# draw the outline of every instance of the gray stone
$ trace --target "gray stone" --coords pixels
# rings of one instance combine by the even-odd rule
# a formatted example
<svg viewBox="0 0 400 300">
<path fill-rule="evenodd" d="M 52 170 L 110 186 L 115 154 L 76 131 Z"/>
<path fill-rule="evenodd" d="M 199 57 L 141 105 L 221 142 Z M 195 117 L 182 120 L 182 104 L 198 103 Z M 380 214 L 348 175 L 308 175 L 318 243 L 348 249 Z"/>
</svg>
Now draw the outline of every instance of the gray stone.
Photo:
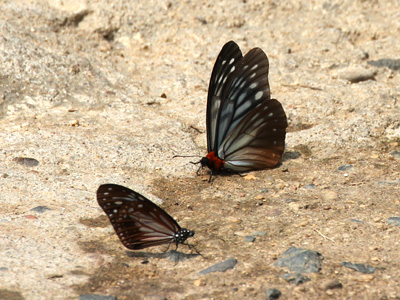
<svg viewBox="0 0 400 300">
<path fill-rule="evenodd" d="M 298 273 L 294 273 L 296 274 L 286 274 L 279 276 L 281 277 L 285 280 L 290 283 L 294 283 L 295 285 L 299 285 L 311 280 L 309 277 L 302 275 L 304 274 Z"/>
<path fill-rule="evenodd" d="M 400 226 L 400 217 L 392 217 L 388 218 L 387 222 L 388 224 L 392 224 L 398 226 Z"/>
<path fill-rule="evenodd" d="M 273 288 L 266 290 L 266 292 L 267 300 L 274 300 L 279 299 L 279 298 L 282 294 L 280 290 Z"/>
<path fill-rule="evenodd" d="M 225 272 L 226 270 L 233 269 L 237 263 L 237 261 L 235 258 L 231 258 L 226 260 L 209 267 L 199 272 L 199 274 L 203 275 L 206 274 L 216 272 Z"/>
<path fill-rule="evenodd" d="M 253 236 L 245 236 L 244 239 L 245 242 L 253 242 L 257 239 Z"/>
<path fill-rule="evenodd" d="M 36 207 L 31 209 L 31 211 L 34 211 L 40 213 L 44 213 L 46 211 L 51 210 L 51 209 L 45 206 L 38 206 Z"/>
<path fill-rule="evenodd" d="M 280 267 L 287 267 L 292 271 L 298 273 L 308 273 L 312 272 L 317 273 L 321 268 L 321 263 L 324 257 L 319 253 L 315 251 L 293 247 L 292 247 L 285 251 L 282 255 L 277 261 L 274 265 Z"/>
<path fill-rule="evenodd" d="M 376 269 L 371 266 L 367 266 L 363 264 L 358 263 L 344 262 L 341 264 L 346 267 L 357 271 L 362 273 L 369 274 L 374 273 Z"/>
<path fill-rule="evenodd" d="M 400 159 L 400 151 L 393 151 L 389 154 L 391 155 L 396 159 Z"/>
<path fill-rule="evenodd" d="M 351 164 L 348 164 L 340 166 L 338 168 L 339 171 L 348 171 L 353 169 L 355 167 Z"/>
</svg>

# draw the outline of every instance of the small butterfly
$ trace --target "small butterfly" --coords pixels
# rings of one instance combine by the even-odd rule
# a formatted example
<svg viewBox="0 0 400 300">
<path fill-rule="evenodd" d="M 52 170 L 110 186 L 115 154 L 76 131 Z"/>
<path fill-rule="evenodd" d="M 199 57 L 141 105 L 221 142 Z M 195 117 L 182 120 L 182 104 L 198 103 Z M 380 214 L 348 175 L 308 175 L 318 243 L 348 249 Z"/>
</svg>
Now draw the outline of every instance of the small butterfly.
<svg viewBox="0 0 400 300">
<path fill-rule="evenodd" d="M 129 249 L 136 250 L 168 243 L 175 243 L 177 248 L 179 244 L 184 244 L 187 239 L 194 236 L 194 231 L 183 228 L 166 212 L 158 206 L 138 193 L 124 186 L 112 184 L 104 184 L 99 187 L 97 191 L 97 201 L 108 217 L 116 233 L 124 246 Z"/>
<path fill-rule="evenodd" d="M 211 171 L 211 175 L 223 171 L 228 171 L 237 173 L 276 167 L 281 160 L 285 145 L 286 129 L 288 125 L 286 115 L 280 102 L 274 99 L 270 99 L 270 91 L 268 79 L 269 63 L 266 54 L 259 48 L 254 48 L 243 57 L 238 45 L 231 41 L 224 45 L 217 59 L 212 72 L 208 92 L 206 121 L 207 125 L 207 138 L 208 154 L 200 160 L 201 168 L 207 166 Z"/>
</svg>

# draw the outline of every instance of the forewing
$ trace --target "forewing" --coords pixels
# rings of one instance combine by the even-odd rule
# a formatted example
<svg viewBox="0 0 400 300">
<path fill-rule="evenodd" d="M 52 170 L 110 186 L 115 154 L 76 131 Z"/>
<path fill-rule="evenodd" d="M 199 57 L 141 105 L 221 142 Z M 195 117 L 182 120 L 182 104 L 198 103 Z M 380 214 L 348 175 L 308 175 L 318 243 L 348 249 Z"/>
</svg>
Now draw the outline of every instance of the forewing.
<svg viewBox="0 0 400 300">
<path fill-rule="evenodd" d="M 229 81 L 228 78 L 232 73 L 236 64 L 242 59 L 242 54 L 238 46 L 235 42 L 231 41 L 224 45 L 214 65 L 210 80 L 208 92 L 206 121 L 207 125 L 207 138 L 208 152 L 216 150 L 215 146 L 216 128 L 217 120 L 221 103 L 221 93 L 224 88 L 225 84 Z"/>
<path fill-rule="evenodd" d="M 231 132 L 219 149 L 218 156 L 226 161 L 224 167 L 238 172 L 242 172 L 260 169 L 272 168 L 279 164 L 284 151 L 287 122 L 287 118 L 282 106 L 279 101 L 273 99 L 263 103 L 245 116 Z"/>
<path fill-rule="evenodd" d="M 243 58 L 235 67 L 235 69 L 229 77 L 227 83 L 222 87 L 221 96 L 222 102 L 220 106 L 216 131 L 217 138 L 216 149 L 219 150 L 221 145 L 226 138 L 241 120 L 251 111 L 264 102 L 270 100 L 270 91 L 268 79 L 269 65 L 268 59 L 264 52 L 259 48 L 254 48 L 246 54 Z"/>
<path fill-rule="evenodd" d="M 170 242 L 173 238 L 173 235 L 182 229 L 171 216 L 155 204 L 146 198 L 132 190 L 123 186 L 111 184 L 106 184 L 99 187 L 97 193 L 97 199 L 100 206 L 104 211 L 108 217 L 114 229 L 124 246 L 130 249 L 141 249 Z"/>
</svg>

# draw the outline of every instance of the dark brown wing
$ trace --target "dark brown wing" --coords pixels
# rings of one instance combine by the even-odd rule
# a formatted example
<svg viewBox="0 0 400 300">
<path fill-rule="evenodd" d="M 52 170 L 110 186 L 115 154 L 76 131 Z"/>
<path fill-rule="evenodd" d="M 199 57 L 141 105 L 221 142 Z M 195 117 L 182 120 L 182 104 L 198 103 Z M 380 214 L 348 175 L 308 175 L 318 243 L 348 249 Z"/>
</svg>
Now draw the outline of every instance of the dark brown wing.
<svg viewBox="0 0 400 300">
<path fill-rule="evenodd" d="M 222 102 L 217 120 L 216 131 L 216 148 L 218 153 L 222 144 L 238 123 L 250 112 L 263 103 L 270 100 L 270 91 L 268 79 L 269 65 L 268 59 L 264 52 L 259 48 L 254 48 L 245 55 L 237 65 L 223 88 L 221 95 Z"/>
<path fill-rule="evenodd" d="M 180 233 L 181 228 L 178 224 L 168 213 L 146 198 L 132 190 L 123 186 L 112 184 L 104 184 L 99 187 L 97 191 L 97 199 L 100 206 L 104 211 L 108 217 L 114 229 L 124 246 L 130 249 L 141 249 L 175 241 L 175 235 Z"/>
<path fill-rule="evenodd" d="M 228 78 L 234 70 L 234 66 L 240 62 L 242 58 L 242 54 L 238 46 L 235 42 L 231 41 L 224 45 L 215 62 L 210 80 L 208 92 L 206 121 L 207 125 L 207 138 L 208 152 L 216 150 L 216 142 L 217 121 L 220 110 L 221 100 L 222 102 L 221 93 L 224 88 L 225 90 L 226 83 L 229 81 Z"/>
<path fill-rule="evenodd" d="M 287 118 L 282 106 L 279 101 L 273 99 L 263 103 L 246 115 L 234 128 L 219 149 L 218 156 L 225 161 L 224 168 L 233 170 L 237 172 L 242 172 L 260 169 L 272 168 L 278 165 L 284 152 L 287 123 Z"/>
</svg>

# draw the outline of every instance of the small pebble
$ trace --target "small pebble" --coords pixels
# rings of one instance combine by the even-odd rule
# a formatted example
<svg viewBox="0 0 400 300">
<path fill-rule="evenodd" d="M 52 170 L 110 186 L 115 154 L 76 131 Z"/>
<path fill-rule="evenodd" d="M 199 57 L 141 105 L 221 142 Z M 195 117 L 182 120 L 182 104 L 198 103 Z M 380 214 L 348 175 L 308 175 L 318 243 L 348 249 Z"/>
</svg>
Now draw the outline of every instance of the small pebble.
<svg viewBox="0 0 400 300">
<path fill-rule="evenodd" d="M 267 232 L 265 231 L 259 231 L 261 232 L 256 232 L 251 235 L 253 236 L 263 236 L 267 235 Z"/>
<path fill-rule="evenodd" d="M 374 268 L 371 266 L 367 266 L 363 264 L 356 263 L 356 264 L 349 262 L 343 262 L 341 265 L 346 267 L 357 271 L 366 274 L 370 274 L 375 272 L 375 268 Z"/>
<path fill-rule="evenodd" d="M 285 280 L 290 283 L 294 283 L 295 285 L 299 285 L 311 280 L 309 277 L 302 275 L 304 274 L 298 273 L 294 273 L 296 274 L 286 274 L 279 276 L 281 277 Z"/>
<path fill-rule="evenodd" d="M 355 219 L 348 219 L 352 222 L 360 223 L 364 223 L 364 221 Z"/>
<path fill-rule="evenodd" d="M 374 74 L 375 73 L 370 70 L 360 67 L 350 67 L 342 69 L 338 72 L 338 77 L 339 77 L 352 83 L 356 83 L 368 80 L 374 80 Z"/>
<path fill-rule="evenodd" d="M 354 278 L 355 281 L 362 282 L 368 282 L 372 281 L 375 277 L 374 275 L 370 274 L 362 274 L 362 275 L 356 278 Z"/>
<path fill-rule="evenodd" d="M 45 206 L 38 206 L 30 210 L 33 211 L 40 213 L 43 213 L 48 210 L 52 210 L 51 209 Z"/>
<path fill-rule="evenodd" d="M 244 241 L 247 242 L 251 242 L 251 243 L 255 241 L 257 239 L 255 237 L 251 236 L 245 236 Z"/>
<path fill-rule="evenodd" d="M 274 300 L 279 299 L 279 298 L 282 294 L 280 290 L 273 288 L 272 289 L 268 289 L 266 292 L 267 298 L 267 300 Z"/>
<path fill-rule="evenodd" d="M 310 190 L 315 190 L 315 185 L 313 184 L 309 184 L 304 186 L 303 187 Z"/>
<path fill-rule="evenodd" d="M 71 120 L 69 123 L 70 126 L 74 127 L 78 127 L 80 125 L 79 120 L 75 119 L 76 120 Z"/>
<path fill-rule="evenodd" d="M 211 266 L 199 272 L 200 275 L 202 275 L 215 272 L 224 272 L 230 269 L 233 269 L 237 263 L 237 261 L 235 258 L 231 258 L 226 260 Z"/>
<path fill-rule="evenodd" d="M 354 169 L 354 168 L 353 164 L 348 164 L 340 166 L 338 168 L 339 171 L 346 171 Z"/>
<path fill-rule="evenodd" d="M 342 283 L 335 279 L 331 280 L 328 280 L 321 283 L 319 287 L 321 288 L 319 289 L 325 290 L 341 288 L 343 287 Z"/>
<path fill-rule="evenodd" d="M 387 223 L 390 224 L 392 224 L 396 226 L 400 226 L 400 217 L 391 217 L 387 219 Z"/>
<path fill-rule="evenodd" d="M 322 198 L 327 201 L 337 200 L 339 197 L 338 193 L 335 191 L 330 190 L 326 190 L 321 193 Z"/>
<path fill-rule="evenodd" d="M 79 296 L 79 300 L 117 300 L 117 297 L 115 296 L 110 296 L 95 294 L 84 294 L 86 295 L 81 295 Z"/>
<path fill-rule="evenodd" d="M 23 157 L 17 157 L 13 159 L 16 163 L 29 167 L 34 167 L 38 165 L 39 163 L 39 161 L 33 158 Z"/>
<path fill-rule="evenodd" d="M 286 203 L 298 202 L 298 200 L 296 199 L 286 199 L 286 201 L 285 199 Z"/>
<path fill-rule="evenodd" d="M 321 263 L 324 258 L 321 254 L 315 251 L 293 247 L 291 247 L 283 253 L 280 258 L 276 261 L 274 265 L 280 267 L 287 267 L 292 271 L 298 273 L 308 273 L 312 272 L 317 273 L 321 268 Z"/>
<path fill-rule="evenodd" d="M 198 279 L 193 282 L 193 285 L 198 287 L 200 286 L 204 286 L 206 285 L 206 281 L 205 280 L 201 278 L 202 279 Z"/>
<path fill-rule="evenodd" d="M 391 155 L 396 159 L 400 159 L 400 151 L 393 151 L 389 154 Z"/>
</svg>

